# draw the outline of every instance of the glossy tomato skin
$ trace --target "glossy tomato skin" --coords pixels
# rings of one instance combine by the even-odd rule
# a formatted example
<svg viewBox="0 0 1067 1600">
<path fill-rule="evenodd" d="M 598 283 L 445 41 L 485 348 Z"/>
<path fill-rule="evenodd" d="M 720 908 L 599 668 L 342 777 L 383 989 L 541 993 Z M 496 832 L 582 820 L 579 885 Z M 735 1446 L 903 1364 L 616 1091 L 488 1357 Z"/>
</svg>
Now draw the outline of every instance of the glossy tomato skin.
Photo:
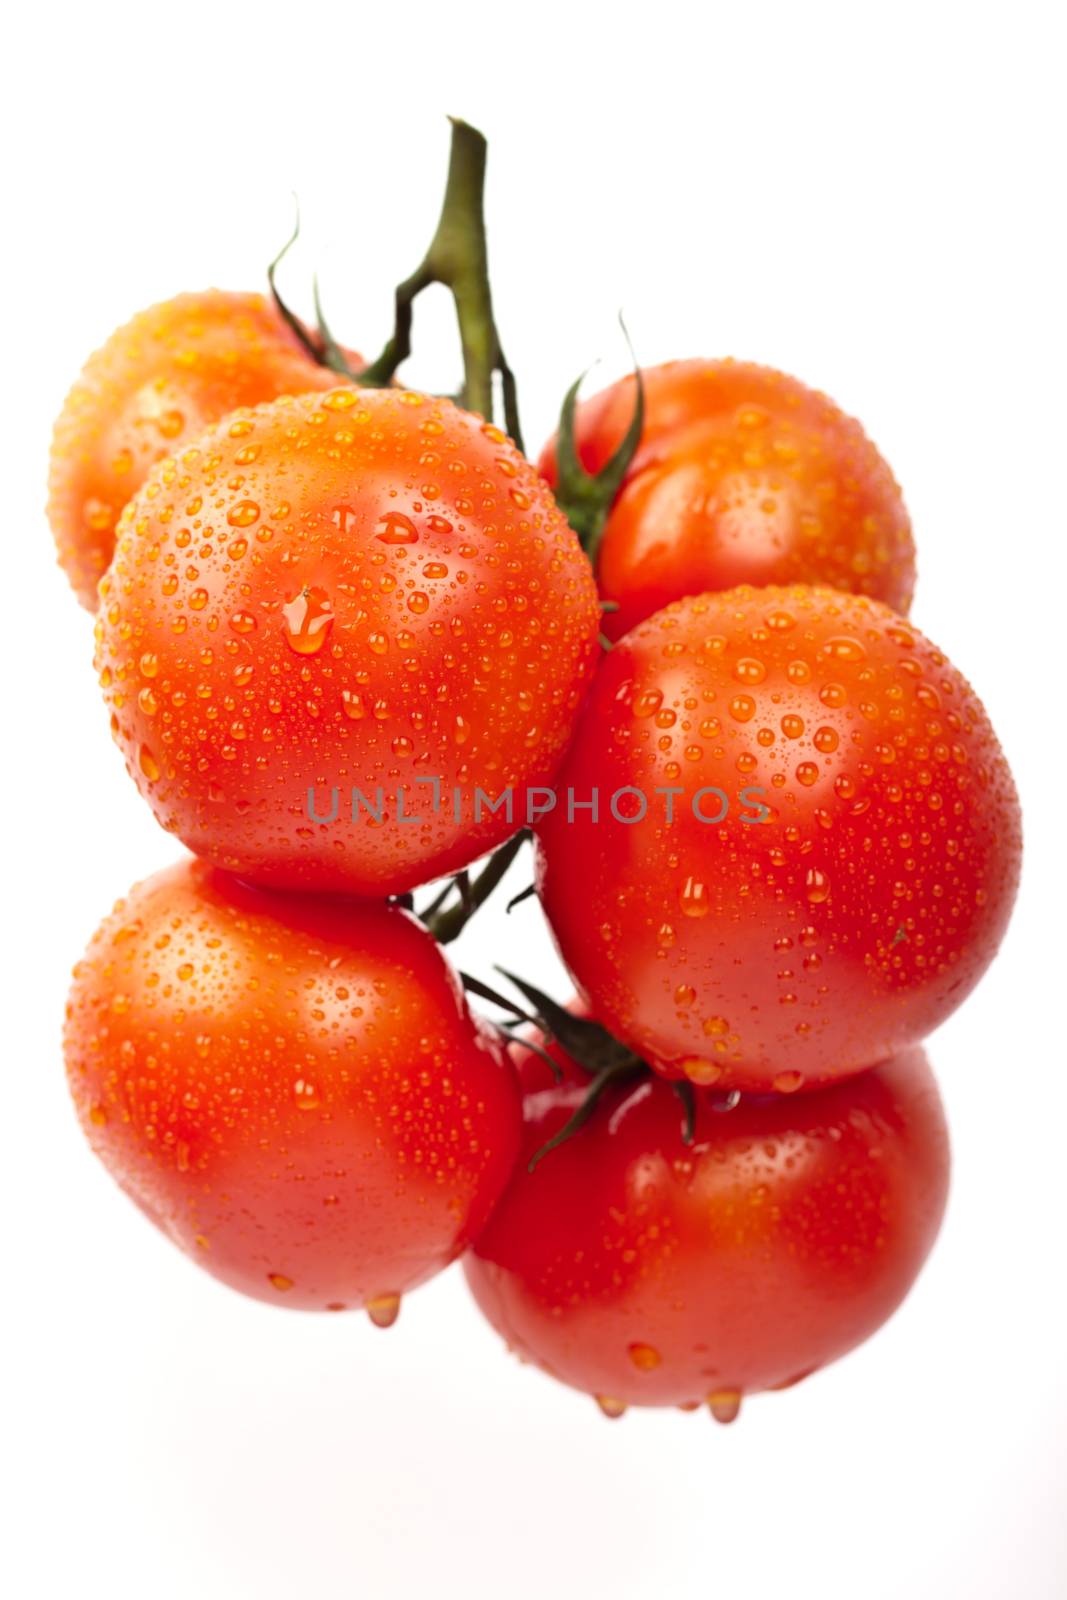
<svg viewBox="0 0 1067 1600">
<path fill-rule="evenodd" d="M 385 905 L 276 895 L 249 888 L 197 861 L 187 860 L 136 886 L 103 923 L 76 971 L 67 1012 L 65 1047 L 70 1092 L 89 1142 L 117 1182 L 178 1246 L 215 1277 L 250 1296 L 302 1309 L 375 1308 L 387 1318 L 398 1297 L 445 1267 L 484 1224 L 511 1171 L 520 1135 L 519 1099 L 513 1073 L 492 1036 L 471 1017 L 456 976 L 433 940 L 408 912 Z"/>
<path fill-rule="evenodd" d="M 909 516 L 891 470 L 859 425 L 825 396 L 770 367 L 734 360 L 685 360 L 643 371 L 646 403 L 643 437 L 606 524 L 597 562 L 600 592 L 619 609 L 605 614 L 604 631 L 614 640 L 657 610 L 684 595 L 748 584 L 818 583 L 873 596 L 906 614 L 915 585 L 915 554 Z M 579 459 L 593 473 L 606 465 L 634 416 L 635 380 L 631 374 L 577 407 L 575 434 Z M 555 482 L 555 440 L 542 453 L 540 468 Z"/>
<path fill-rule="evenodd" d="M 525 1148 L 506 1193 L 464 1262 L 468 1280 L 481 1310 L 514 1351 L 559 1380 L 600 1399 L 611 1416 L 627 1405 L 690 1406 L 708 1399 L 720 1420 L 730 1420 L 742 1395 L 783 1387 L 838 1358 L 880 1327 L 904 1298 L 934 1243 L 944 1209 L 950 1168 L 947 1132 L 937 1087 L 921 1049 L 846 1081 L 806 1095 L 744 1097 L 732 1112 L 716 1111 L 709 1090 L 697 1090 L 694 1141 L 684 1143 L 681 1107 L 669 1083 L 653 1076 L 609 1090 L 584 1128 L 527 1171 L 528 1159 L 565 1123 L 589 1082 L 568 1063 L 564 1084 L 554 1086 L 545 1065 L 534 1057 L 519 1062 L 524 1090 Z"/>
<path fill-rule="evenodd" d="M 1009 769 L 984 710 L 959 672 L 914 627 L 874 600 L 798 586 L 738 590 L 680 601 L 638 627 L 605 657 L 556 786 L 561 799 L 539 828 L 539 889 L 560 950 L 596 1015 L 623 1041 L 667 1074 L 744 1090 L 795 1090 L 863 1069 L 924 1038 L 961 1003 L 991 961 L 1007 924 L 1017 885 L 1021 851 L 1019 806 Z M 628 784 L 648 801 L 645 819 L 622 824 L 610 814 L 609 797 Z M 568 821 L 566 793 L 585 800 L 599 787 L 601 820 L 576 807 Z M 641 800 L 623 796 L 616 809 L 637 817 Z"/>
<path fill-rule="evenodd" d="M 548 783 L 566 746 L 598 652 L 599 609 L 589 565 L 543 481 L 498 430 L 446 401 L 401 391 L 357 391 L 349 387 L 277 403 L 228 418 L 155 472 L 125 512 L 98 622 L 98 667 L 128 767 L 161 822 L 197 853 L 251 880 L 279 888 L 395 894 L 471 862 L 521 825 L 528 786 Z M 489 809 L 508 790 L 512 809 Z"/>
<path fill-rule="evenodd" d="M 204 428 L 238 407 L 254 405 L 283 395 L 333 388 L 339 379 L 311 359 L 269 301 L 259 294 L 212 290 L 181 295 L 141 312 L 121 328 L 91 357 L 68 396 L 55 426 L 51 453 L 48 512 L 62 566 L 82 603 L 91 611 L 97 608 L 97 584 L 112 559 L 119 515 L 155 463 L 179 450 Z"/>
</svg>

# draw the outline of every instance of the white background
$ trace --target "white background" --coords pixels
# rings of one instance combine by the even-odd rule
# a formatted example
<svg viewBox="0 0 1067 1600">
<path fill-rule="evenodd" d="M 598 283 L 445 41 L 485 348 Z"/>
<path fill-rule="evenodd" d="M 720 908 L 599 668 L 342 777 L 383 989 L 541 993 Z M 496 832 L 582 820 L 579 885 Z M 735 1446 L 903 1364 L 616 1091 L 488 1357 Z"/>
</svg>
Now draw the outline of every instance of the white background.
<svg viewBox="0 0 1067 1600">
<path fill-rule="evenodd" d="M 1064 321 L 1062 51 L 1050 2 L 592 6 L 510 3 L 176 7 L 106 3 L 20 7 L 8 26 L 3 145 L 12 174 L 5 186 L 3 450 L 6 861 L 2 1137 L 5 1385 L 0 1437 L 12 1471 L 0 1571 L 13 1595 L 285 1600 L 292 1596 L 635 1597 L 1053 1597 L 1065 1586 L 1064 1046 L 1063 1025 Z M 863 419 L 905 485 L 920 548 L 916 620 L 970 674 L 1000 730 L 1025 800 L 1028 869 L 1008 944 L 981 989 L 932 1044 L 956 1145 L 951 1211 L 937 1251 L 907 1306 L 866 1348 L 791 1393 L 754 1399 L 733 1430 L 668 1411 L 604 1423 L 591 1404 L 513 1362 L 470 1306 L 456 1270 L 412 1298 L 393 1332 L 243 1303 L 164 1246 L 84 1149 L 66 1099 L 58 1039 L 68 969 L 113 898 L 175 855 L 122 772 L 90 668 L 91 626 L 55 570 L 42 510 L 48 426 L 84 356 L 137 308 L 187 287 L 256 287 L 301 195 L 306 233 L 285 274 L 296 300 L 317 265 L 337 332 L 372 351 L 386 335 L 392 284 L 415 264 L 437 213 L 451 110 L 481 125 L 492 141 L 488 207 L 499 317 L 521 385 L 529 446 L 538 447 L 568 382 L 599 355 L 598 380 L 626 366 L 613 316 L 623 306 L 642 359 L 731 353 L 773 362 L 824 388 Z M 408 378 L 445 389 L 456 380 L 456 346 L 440 298 L 416 321 L 421 353 Z M 548 980 L 555 972 L 536 908 L 527 903 L 510 920 L 508 961 Z M 464 946 L 464 963 L 487 973 L 501 936 L 494 911 Z"/>
</svg>

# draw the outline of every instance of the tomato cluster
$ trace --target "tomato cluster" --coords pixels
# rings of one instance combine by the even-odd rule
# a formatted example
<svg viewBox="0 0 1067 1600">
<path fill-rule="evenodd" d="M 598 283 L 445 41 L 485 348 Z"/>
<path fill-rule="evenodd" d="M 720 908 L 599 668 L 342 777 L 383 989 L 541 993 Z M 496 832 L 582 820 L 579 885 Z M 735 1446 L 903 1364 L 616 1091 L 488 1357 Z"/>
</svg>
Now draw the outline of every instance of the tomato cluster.
<svg viewBox="0 0 1067 1600">
<path fill-rule="evenodd" d="M 564 416 L 537 469 L 489 414 L 497 369 L 513 436 L 518 417 L 482 271 L 455 271 L 457 237 L 484 268 L 479 202 L 399 292 L 397 333 L 370 367 L 275 303 L 244 294 L 185 295 L 136 318 L 90 360 L 55 429 L 49 509 L 63 567 L 96 617 L 96 664 L 114 738 L 155 817 L 194 853 L 118 901 L 75 970 L 65 1036 L 70 1090 L 91 1146 L 145 1215 L 205 1269 L 245 1294 L 304 1309 L 361 1309 L 388 1326 L 404 1295 L 462 1254 L 477 1304 L 515 1350 L 616 1417 L 629 1405 L 709 1407 L 727 1422 L 747 1393 L 786 1387 L 867 1338 L 905 1296 L 936 1238 L 949 1176 L 946 1122 L 921 1041 L 959 1005 L 990 963 L 1009 919 L 1021 858 L 1019 807 L 1008 768 L 984 709 L 958 670 L 906 619 L 915 575 L 910 523 L 892 473 L 857 424 L 797 381 L 751 363 L 686 361 L 637 374 Z M 522 849 L 532 824 L 539 900 L 581 997 L 563 1008 L 518 977 L 516 1001 L 452 967 L 444 953 Z M 453 288 L 467 363 L 460 403 L 400 387 L 412 289 L 436 278 Z M 458 123 L 452 161 L 485 160 L 478 134 Z M 492 1022 L 471 1011 L 471 992 L 506 1014 Z M 420 911 L 413 892 L 445 878 Z"/>
</svg>

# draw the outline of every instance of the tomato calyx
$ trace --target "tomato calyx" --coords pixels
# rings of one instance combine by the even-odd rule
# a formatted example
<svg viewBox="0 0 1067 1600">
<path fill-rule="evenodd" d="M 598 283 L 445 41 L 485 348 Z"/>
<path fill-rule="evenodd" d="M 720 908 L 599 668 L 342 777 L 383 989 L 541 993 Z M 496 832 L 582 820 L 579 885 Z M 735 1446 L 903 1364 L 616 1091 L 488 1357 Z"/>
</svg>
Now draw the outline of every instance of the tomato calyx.
<svg viewBox="0 0 1067 1600">
<path fill-rule="evenodd" d="M 317 278 L 313 280 L 314 303 L 317 321 L 318 340 L 312 336 L 304 322 L 295 314 L 284 299 L 277 285 L 277 270 L 300 235 L 299 207 L 297 207 L 292 232 L 267 268 L 267 277 L 273 303 L 279 315 L 312 361 L 335 372 L 340 376 L 354 382 L 365 382 L 363 374 L 352 368 L 343 349 L 336 341 L 326 322 L 322 309 Z"/>
<path fill-rule="evenodd" d="M 521 829 L 489 856 L 482 870 L 473 879 L 468 869 L 453 875 L 419 915 L 428 930 L 440 944 L 448 944 L 456 939 L 474 915 L 494 891 L 525 843 L 531 836 L 528 829 Z M 458 902 L 450 907 L 447 903 L 454 893 L 458 895 Z"/>
<path fill-rule="evenodd" d="M 632 419 L 625 435 L 609 461 L 595 474 L 588 472 L 579 459 L 575 443 L 575 416 L 578 393 L 586 374 L 582 373 L 566 392 L 561 408 L 556 449 L 556 484 L 554 492 L 557 503 L 577 535 L 584 551 L 594 567 L 607 518 L 640 442 L 643 429 L 645 403 L 642 373 L 634 355 L 636 397 Z M 629 336 L 620 316 L 620 322 L 629 345 Z"/>
<path fill-rule="evenodd" d="M 533 1052 L 548 1065 L 557 1084 L 564 1080 L 559 1064 L 537 1041 L 511 1031 L 521 1024 L 535 1026 L 544 1037 L 557 1045 L 590 1079 L 578 1107 L 560 1129 L 534 1153 L 526 1169 L 531 1173 L 549 1153 L 574 1137 L 591 1119 L 601 1098 L 610 1087 L 655 1076 L 648 1064 L 609 1032 L 600 1022 L 567 1009 L 534 985 L 499 966 L 496 970 L 512 984 L 529 1004 L 527 1011 L 480 979 L 462 971 L 460 976 L 466 991 L 499 1006 L 509 1014 L 507 1020 L 497 1025 L 501 1035 L 509 1043 Z M 683 1109 L 682 1138 L 687 1146 L 694 1141 L 696 1118 L 696 1099 L 693 1084 L 682 1081 L 672 1085 Z M 726 1095 L 713 1109 L 729 1111 L 739 1102 L 739 1094 Z"/>
</svg>

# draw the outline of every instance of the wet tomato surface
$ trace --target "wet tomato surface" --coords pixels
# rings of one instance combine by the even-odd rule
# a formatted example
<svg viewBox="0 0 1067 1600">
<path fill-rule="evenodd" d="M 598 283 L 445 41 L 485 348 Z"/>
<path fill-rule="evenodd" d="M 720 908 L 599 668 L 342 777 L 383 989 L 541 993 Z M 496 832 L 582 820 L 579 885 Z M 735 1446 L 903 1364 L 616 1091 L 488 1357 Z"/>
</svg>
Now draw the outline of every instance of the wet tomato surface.
<svg viewBox="0 0 1067 1600">
<path fill-rule="evenodd" d="M 268 300 L 257 294 L 213 290 L 181 295 L 142 312 L 115 332 L 89 361 L 68 396 L 55 428 L 50 462 L 49 513 L 61 564 L 83 605 L 96 610 L 98 582 L 112 559 L 119 515 L 155 463 L 179 449 L 204 428 L 238 407 L 258 404 L 282 395 L 332 388 L 339 380 L 310 357 Z"/>
<path fill-rule="evenodd" d="M 310 1309 L 367 1309 L 380 1324 L 394 1320 L 401 1295 L 448 1265 L 485 1222 L 513 1166 L 520 1134 L 519 1100 L 513 1072 L 493 1037 L 470 1015 L 457 978 L 434 941 L 407 912 L 385 905 L 276 895 L 247 887 L 200 862 L 185 861 L 136 886 L 102 924 L 74 973 L 64 1043 L 70 1089 L 88 1141 L 118 1183 L 165 1234 L 207 1271 L 244 1293 L 282 1305 Z"/>
<path fill-rule="evenodd" d="M 115 734 L 134 778 L 162 824 L 203 857 L 255 881 L 279 887 L 395 894 L 465 865 L 509 835 L 522 820 L 527 789 L 550 781 L 566 746 L 598 652 L 599 611 L 590 567 L 543 481 L 499 430 L 445 401 L 406 391 L 357 391 L 348 386 L 230 416 L 155 470 L 123 516 L 114 564 L 103 584 L 96 659 Z"/>
<path fill-rule="evenodd" d="M 942 1106 L 924 1054 L 916 1049 L 853 1079 L 802 1096 L 745 1096 L 732 1111 L 720 1111 L 710 1090 L 696 1090 L 693 1139 L 684 1142 L 682 1110 L 670 1084 L 652 1075 L 608 1089 L 583 1129 L 527 1170 L 528 1160 L 559 1130 L 587 1092 L 588 1079 L 552 1045 L 566 1077 L 556 1085 L 541 1058 L 516 1052 L 525 1095 L 524 1155 L 489 1225 L 465 1258 L 468 1280 L 479 1306 L 516 1353 L 563 1382 L 596 1397 L 609 1416 L 628 1407 L 709 1404 L 718 1421 L 732 1421 L 744 1395 L 789 1385 L 845 1353 L 880 1327 L 907 1293 L 936 1239 L 946 1197 L 950 1157 Z"/>
<path fill-rule="evenodd" d="M 785 374 L 750 362 L 687 359 L 644 370 L 645 416 L 641 441 L 610 514 L 599 549 L 597 568 L 601 593 L 619 608 L 605 615 L 604 630 L 613 639 L 670 602 L 685 595 L 750 584 L 818 583 L 873 596 L 906 613 L 915 582 L 915 556 L 909 516 L 892 472 L 861 427 L 826 397 Z M 580 461 L 592 473 L 604 467 L 629 427 L 635 403 L 635 380 L 631 375 L 578 406 L 574 435 Z M 555 478 L 555 441 L 542 452 L 541 467 L 552 482 Z"/>
<path fill-rule="evenodd" d="M 559 947 L 595 1015 L 632 1049 L 669 1075 L 746 1090 L 796 1090 L 865 1068 L 922 1039 L 961 1003 L 990 963 L 1008 921 L 1018 881 L 1021 845 L 1018 802 L 1008 766 L 984 709 L 959 671 L 911 625 L 875 600 L 798 586 L 733 591 L 680 601 L 636 628 L 603 661 L 557 784 L 558 803 L 539 825 L 539 891 Z M 584 801 L 599 791 L 599 818 Z"/>
</svg>

